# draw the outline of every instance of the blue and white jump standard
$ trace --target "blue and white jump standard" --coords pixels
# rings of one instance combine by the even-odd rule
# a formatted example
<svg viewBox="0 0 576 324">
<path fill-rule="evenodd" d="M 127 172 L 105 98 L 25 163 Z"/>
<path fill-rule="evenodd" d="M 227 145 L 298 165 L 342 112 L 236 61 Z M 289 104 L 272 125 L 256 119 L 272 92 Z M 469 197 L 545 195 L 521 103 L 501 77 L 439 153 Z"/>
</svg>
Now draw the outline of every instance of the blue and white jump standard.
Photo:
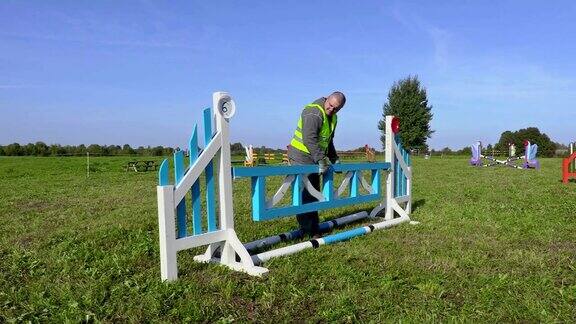
<svg viewBox="0 0 576 324">
<path fill-rule="evenodd" d="M 200 153 L 196 126 L 189 143 L 190 156 L 189 167 L 185 167 L 183 152 L 175 152 L 174 157 L 174 184 L 169 181 L 168 160 L 163 161 L 159 171 L 158 201 L 161 271 L 162 280 L 177 280 L 177 251 L 208 245 L 205 253 L 194 257 L 196 261 L 218 263 L 258 277 L 269 271 L 262 264 L 271 258 L 342 241 L 405 222 L 410 222 L 412 174 L 410 154 L 400 145 L 398 134 L 399 126 L 398 119 L 392 116 L 386 116 L 386 143 L 385 162 L 365 163 L 351 163 L 334 165 L 323 175 L 321 191 L 316 190 L 307 179 L 306 174 L 318 173 L 318 165 L 244 167 L 231 167 L 229 132 L 229 122 L 235 112 L 235 103 L 226 92 L 215 92 L 213 96 L 213 109 L 204 109 L 204 129 L 205 147 Z M 376 219 L 381 211 L 385 211 L 383 220 L 364 226 L 315 239 L 255 254 L 249 253 L 283 241 L 302 238 L 303 234 L 300 229 L 243 244 L 238 238 L 234 229 L 234 216 L 232 190 L 233 179 L 250 177 L 252 186 L 252 217 L 254 221 L 265 221 L 301 213 L 345 206 L 373 201 L 380 201 L 369 213 L 365 211 L 332 220 L 319 224 L 322 232 L 363 219 Z M 284 181 L 271 198 L 266 198 L 266 178 L 270 176 L 285 176 Z M 204 172 L 206 207 L 205 216 L 201 214 L 200 179 Z M 317 202 L 302 204 L 302 192 L 304 188 L 317 198 Z M 215 196 L 214 161 L 218 162 L 218 202 Z M 333 176 L 336 172 L 345 174 L 342 182 L 336 189 Z M 381 192 L 381 173 L 386 173 L 386 193 Z M 291 204 L 279 206 L 282 199 L 288 192 L 291 196 Z M 189 194 L 192 207 L 186 208 L 186 198 Z M 369 182 L 363 177 L 362 172 L 370 175 Z M 216 218 L 216 201 L 219 208 L 219 216 Z M 216 131 L 211 127 L 215 121 Z"/>
</svg>

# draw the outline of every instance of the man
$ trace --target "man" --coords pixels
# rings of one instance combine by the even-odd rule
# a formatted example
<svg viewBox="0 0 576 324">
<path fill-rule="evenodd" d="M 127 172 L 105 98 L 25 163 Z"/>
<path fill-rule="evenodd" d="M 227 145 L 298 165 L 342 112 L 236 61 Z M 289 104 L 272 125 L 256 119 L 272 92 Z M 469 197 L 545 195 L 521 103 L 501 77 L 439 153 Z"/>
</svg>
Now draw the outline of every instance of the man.
<svg viewBox="0 0 576 324">
<path fill-rule="evenodd" d="M 288 157 L 291 165 L 314 164 L 319 164 L 319 174 L 309 174 L 308 179 L 313 186 L 320 191 L 320 174 L 325 172 L 331 163 L 340 163 L 333 143 L 334 133 L 337 122 L 337 112 L 344 106 L 346 99 L 342 92 L 335 92 L 326 98 L 323 97 L 316 100 L 312 103 L 305 106 L 302 112 L 295 132 L 288 149 Z M 318 211 L 297 215 L 297 220 L 304 233 L 314 238 L 322 237 L 318 227 L 319 223 Z M 302 204 L 318 201 L 305 189 L 302 195 Z"/>
</svg>

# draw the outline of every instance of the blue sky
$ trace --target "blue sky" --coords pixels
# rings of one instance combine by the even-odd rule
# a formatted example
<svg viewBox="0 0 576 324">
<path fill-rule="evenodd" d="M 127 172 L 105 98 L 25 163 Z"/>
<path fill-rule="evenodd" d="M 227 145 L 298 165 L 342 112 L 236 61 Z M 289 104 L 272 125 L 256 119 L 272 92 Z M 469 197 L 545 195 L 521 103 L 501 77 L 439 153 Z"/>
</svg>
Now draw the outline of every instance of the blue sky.
<svg viewBox="0 0 576 324">
<path fill-rule="evenodd" d="M 377 125 L 389 89 L 396 79 L 417 74 L 427 89 L 434 116 L 431 127 L 436 131 L 428 143 L 434 148 L 460 148 L 478 140 L 494 144 L 502 131 L 535 126 L 558 142 L 566 143 L 576 138 L 576 2 L 568 1 L 333 1 L 20 1 L 1 0 L 0 10 L 0 144 L 36 142 L 71 144 L 112 144 L 184 146 L 195 122 L 200 122 L 202 109 L 211 105 L 211 92 L 226 90 L 235 97 L 238 112 L 232 121 L 232 141 L 258 146 L 283 147 L 289 142 L 302 106 L 334 90 L 340 90 L 348 95 L 348 104 L 339 114 L 336 145 L 340 150 L 368 144 L 380 147 Z"/>
</svg>

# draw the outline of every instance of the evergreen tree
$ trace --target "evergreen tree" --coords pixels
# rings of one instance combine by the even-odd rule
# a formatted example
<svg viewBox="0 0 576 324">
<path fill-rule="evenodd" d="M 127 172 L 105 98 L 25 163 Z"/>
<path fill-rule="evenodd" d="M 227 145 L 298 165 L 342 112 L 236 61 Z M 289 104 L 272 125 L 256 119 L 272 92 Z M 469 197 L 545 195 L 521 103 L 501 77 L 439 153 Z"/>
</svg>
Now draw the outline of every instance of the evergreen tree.
<svg viewBox="0 0 576 324">
<path fill-rule="evenodd" d="M 425 88 L 422 87 L 417 77 L 408 76 L 408 77 L 397 82 L 393 85 L 388 94 L 388 100 L 383 106 L 383 119 L 379 121 L 378 128 L 382 133 L 381 140 L 384 148 L 385 144 L 385 115 L 392 115 L 397 116 L 400 120 L 400 135 L 403 146 L 408 149 L 429 150 L 426 142 L 434 131 L 430 129 L 430 122 L 433 116 L 431 112 L 432 106 L 428 105 L 427 93 Z"/>
</svg>

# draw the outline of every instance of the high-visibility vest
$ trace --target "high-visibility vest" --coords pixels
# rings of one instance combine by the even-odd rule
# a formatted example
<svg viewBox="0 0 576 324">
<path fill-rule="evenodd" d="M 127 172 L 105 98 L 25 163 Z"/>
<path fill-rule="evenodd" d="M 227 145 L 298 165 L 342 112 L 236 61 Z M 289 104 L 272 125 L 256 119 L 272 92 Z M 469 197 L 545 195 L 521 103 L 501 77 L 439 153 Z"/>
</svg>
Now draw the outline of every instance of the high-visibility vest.
<svg viewBox="0 0 576 324">
<path fill-rule="evenodd" d="M 320 131 L 318 144 L 321 149 L 327 154 L 329 144 L 337 124 L 337 116 L 333 115 L 330 122 L 329 122 L 326 114 L 323 107 L 317 104 L 312 103 L 307 105 L 304 109 L 311 107 L 319 109 L 322 114 L 322 126 Z M 290 144 L 294 148 L 304 152 L 310 154 L 310 152 L 303 142 L 302 127 L 302 117 L 300 116 L 296 130 Z"/>
</svg>

